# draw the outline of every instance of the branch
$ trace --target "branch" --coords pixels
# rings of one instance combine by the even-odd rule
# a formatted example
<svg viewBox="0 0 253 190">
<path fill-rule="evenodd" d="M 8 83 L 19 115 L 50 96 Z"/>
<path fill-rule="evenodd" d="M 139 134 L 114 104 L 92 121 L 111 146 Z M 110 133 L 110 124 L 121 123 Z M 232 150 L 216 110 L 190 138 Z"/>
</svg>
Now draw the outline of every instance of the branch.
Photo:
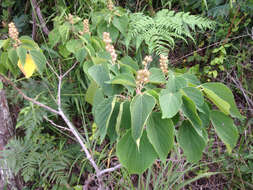
<svg viewBox="0 0 253 190">
<path fill-rule="evenodd" d="M 41 11 L 36 1 L 37 0 L 31 0 L 32 6 L 34 9 L 34 13 L 35 11 L 37 15 L 41 24 L 42 29 L 45 34 L 48 35 L 49 33 L 49 31 L 44 20 L 42 16 Z"/>
<path fill-rule="evenodd" d="M 63 74 L 62 77 L 63 78 L 73 69 L 74 69 L 78 62 L 75 62 L 72 67 Z"/>
<path fill-rule="evenodd" d="M 34 99 L 27 96 L 17 87 L 16 86 L 11 80 L 7 78 L 0 74 L 0 78 L 4 81 L 11 85 L 14 89 L 16 89 L 19 94 L 25 99 L 45 109 L 47 109 L 47 110 L 56 114 L 58 114 L 60 113 L 56 110 L 42 103 L 35 100 Z"/>
<path fill-rule="evenodd" d="M 67 128 L 56 124 L 51 120 L 49 119 L 45 116 L 42 117 L 54 126 L 61 129 L 69 131 L 71 130 Z"/>
<path fill-rule="evenodd" d="M 119 164 L 114 167 L 102 170 L 99 174 L 98 172 L 98 176 L 100 176 L 106 173 L 112 172 L 120 168 L 121 168 L 121 164 Z"/>
</svg>

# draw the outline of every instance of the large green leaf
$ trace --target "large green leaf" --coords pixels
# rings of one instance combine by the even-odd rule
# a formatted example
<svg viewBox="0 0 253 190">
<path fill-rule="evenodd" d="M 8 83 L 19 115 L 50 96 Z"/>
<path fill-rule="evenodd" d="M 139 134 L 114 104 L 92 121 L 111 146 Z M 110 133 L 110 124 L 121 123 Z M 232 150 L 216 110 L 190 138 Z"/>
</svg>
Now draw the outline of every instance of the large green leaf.
<svg viewBox="0 0 253 190">
<path fill-rule="evenodd" d="M 206 88 L 204 88 L 204 91 L 206 95 L 220 110 L 227 115 L 229 114 L 229 111 L 230 107 L 229 103 L 224 100 L 221 98 L 214 92 L 213 91 Z"/>
<path fill-rule="evenodd" d="M 120 103 L 118 102 L 116 102 L 112 113 L 109 121 L 107 133 L 110 139 L 110 143 L 114 143 L 116 141 L 117 137 L 116 127 L 118 115 L 119 115 L 120 107 Z"/>
<path fill-rule="evenodd" d="M 106 95 L 113 95 L 113 88 L 111 84 L 106 84 L 105 81 L 109 81 L 110 79 L 109 72 L 106 66 L 100 64 L 98 65 L 94 65 L 88 69 L 88 72 L 89 74 L 95 81 L 104 91 Z"/>
<path fill-rule="evenodd" d="M 234 97 L 230 89 L 225 85 L 221 83 L 213 82 L 209 83 L 206 83 L 201 86 L 204 88 L 205 93 L 207 93 L 207 96 L 210 96 L 210 91 L 214 94 L 216 95 L 216 98 L 213 94 L 210 98 L 217 106 L 220 110 L 226 114 L 231 114 L 231 116 L 241 119 L 244 118 L 240 113 L 238 109 L 237 108 L 234 98 Z M 229 106 L 225 105 L 228 104 Z M 224 102 L 225 100 L 226 104 Z"/>
<path fill-rule="evenodd" d="M 36 42 L 34 42 L 34 41 L 31 37 L 27 36 L 22 36 L 18 39 L 21 41 L 22 48 L 23 47 L 28 50 L 33 50 L 31 49 L 40 50 L 40 48 Z"/>
<path fill-rule="evenodd" d="M 147 122 L 147 131 L 148 139 L 155 149 L 161 160 L 164 162 L 166 161 L 169 151 L 173 148 L 174 138 L 174 129 L 173 122 L 169 119 L 162 119 L 162 114 L 157 112 L 153 112 L 150 116 Z"/>
<path fill-rule="evenodd" d="M 87 90 L 85 95 L 85 99 L 88 103 L 92 105 L 93 103 L 93 99 L 98 88 L 98 85 L 92 80 Z"/>
<path fill-rule="evenodd" d="M 181 76 L 187 80 L 187 84 L 188 83 L 195 85 L 200 85 L 200 82 L 198 78 L 194 75 L 189 73 L 186 73 Z"/>
<path fill-rule="evenodd" d="M 164 83 L 166 82 L 165 77 L 161 69 L 157 68 L 152 68 L 148 71 L 150 71 L 150 75 L 149 80 L 150 83 L 161 84 L 159 83 Z"/>
<path fill-rule="evenodd" d="M 40 73 L 42 73 L 44 70 L 46 66 L 46 62 L 47 62 L 46 58 L 42 52 L 43 51 L 37 50 L 31 50 L 29 51 L 31 56 L 35 63 Z"/>
<path fill-rule="evenodd" d="M 182 109 L 183 113 L 189 120 L 198 134 L 201 136 L 202 136 L 202 122 L 198 115 L 195 104 L 194 103 L 191 99 L 185 96 L 183 96 L 182 99 L 183 100 Z"/>
<path fill-rule="evenodd" d="M 82 48 L 80 49 L 76 52 L 74 54 L 78 62 L 82 63 L 87 55 L 87 53 L 85 49 L 86 48 Z"/>
<path fill-rule="evenodd" d="M 17 54 L 22 65 L 23 67 L 25 65 L 26 59 L 27 50 L 21 46 L 20 45 L 17 49 Z"/>
<path fill-rule="evenodd" d="M 60 25 L 58 30 L 63 43 L 64 43 L 68 40 L 70 32 L 70 24 L 69 26 L 66 22 L 62 25 Z"/>
<path fill-rule="evenodd" d="M 48 44 L 50 45 L 50 47 L 54 47 L 60 40 L 61 37 L 59 32 L 58 29 L 59 28 L 55 28 L 51 31 L 50 32 L 48 36 L 49 42 Z"/>
<path fill-rule="evenodd" d="M 110 33 L 110 36 L 113 42 L 116 42 L 117 38 L 118 38 L 119 32 L 117 28 L 116 28 L 112 25 L 108 25 L 107 22 L 103 21 L 101 22 L 100 22 L 97 28 L 97 31 L 100 38 L 103 38 L 103 33 L 106 32 Z"/>
<path fill-rule="evenodd" d="M 162 118 L 171 118 L 176 115 L 180 108 L 182 104 L 182 96 L 180 92 L 173 93 L 171 92 L 166 89 L 165 89 L 161 91 L 159 98 L 160 105 L 162 112 Z"/>
<path fill-rule="evenodd" d="M 178 91 L 182 88 L 186 87 L 187 86 L 187 82 L 186 79 L 185 79 L 182 77 L 178 76 L 176 77 L 172 74 L 170 74 L 170 78 L 169 78 L 167 83 L 166 85 L 166 89 L 171 92 L 174 93 Z"/>
<path fill-rule="evenodd" d="M 128 16 L 124 15 L 122 16 L 114 16 L 112 23 L 123 35 L 126 35 L 128 27 Z"/>
<path fill-rule="evenodd" d="M 106 83 L 113 84 L 118 84 L 126 86 L 127 84 L 127 86 L 131 86 L 135 87 L 136 86 L 135 79 L 133 76 L 133 75 L 125 73 L 121 74 L 120 74 L 116 76 L 112 79 L 111 80 L 106 82 Z"/>
<path fill-rule="evenodd" d="M 144 131 L 142 136 L 140 140 L 140 144 L 138 148 L 137 146 L 131 135 L 131 131 L 129 130 L 119 141 L 117 144 L 116 149 L 116 153 L 118 157 L 121 164 L 125 167 L 126 167 L 130 174 L 141 174 L 149 167 L 150 167 L 157 157 L 157 155 L 152 145 L 149 141 L 147 137 L 146 131 Z"/>
<path fill-rule="evenodd" d="M 134 97 L 130 105 L 131 119 L 132 136 L 134 140 L 138 144 L 139 144 L 140 137 L 141 138 L 144 126 L 156 103 L 155 98 L 152 97 L 152 96 L 145 94 L 139 94 Z"/>
<path fill-rule="evenodd" d="M 193 101 L 196 105 L 197 106 L 202 106 L 204 102 L 204 98 L 202 93 L 201 92 L 201 91 L 196 88 L 192 87 L 186 87 L 182 89 L 183 93 Z"/>
<path fill-rule="evenodd" d="M 100 103 L 93 107 L 93 113 L 96 125 L 98 126 L 99 134 L 101 138 L 101 142 L 104 139 L 107 133 L 107 131 L 110 119 L 115 106 L 116 98 L 112 97 L 105 99 Z"/>
<path fill-rule="evenodd" d="M 238 131 L 231 118 L 227 116 L 223 113 L 219 111 L 214 110 L 210 113 L 211 121 L 220 139 L 223 141 L 227 148 L 229 153 L 231 153 L 232 150 L 236 145 L 238 138 Z"/>
<path fill-rule="evenodd" d="M 202 128 L 207 128 L 209 126 L 210 122 L 210 110 L 208 105 L 205 101 L 204 104 L 200 107 L 197 108 L 201 111 L 198 112 L 198 114 L 202 122 Z"/>
<path fill-rule="evenodd" d="M 78 50 L 80 50 L 82 48 L 83 44 L 82 40 L 78 39 L 73 39 L 69 40 L 66 44 L 66 47 L 69 52 L 74 53 L 78 52 Z"/>
<path fill-rule="evenodd" d="M 120 61 L 124 64 L 129 66 L 130 67 L 134 70 L 138 70 L 139 69 L 138 65 L 132 58 L 128 56 L 124 56 Z"/>
<path fill-rule="evenodd" d="M 198 134 L 191 124 L 190 122 L 185 120 L 179 128 L 178 136 L 178 140 L 179 144 L 182 148 L 184 152 L 184 154 L 187 158 L 188 161 L 192 162 L 196 162 L 200 160 L 202 156 L 202 152 L 204 149 L 206 145 L 206 143 L 204 139 L 200 136 Z"/>
<path fill-rule="evenodd" d="M 12 48 L 8 50 L 8 57 L 12 63 L 12 64 L 16 65 L 18 62 L 18 58 L 17 51 L 13 48 Z"/>
<path fill-rule="evenodd" d="M 123 131 L 127 129 L 130 129 L 131 127 L 131 117 L 130 106 L 130 102 L 128 101 L 123 101 L 125 102 L 121 102 L 120 107 L 119 114 L 117 119 L 116 128 L 116 132 L 119 134 Z"/>
</svg>

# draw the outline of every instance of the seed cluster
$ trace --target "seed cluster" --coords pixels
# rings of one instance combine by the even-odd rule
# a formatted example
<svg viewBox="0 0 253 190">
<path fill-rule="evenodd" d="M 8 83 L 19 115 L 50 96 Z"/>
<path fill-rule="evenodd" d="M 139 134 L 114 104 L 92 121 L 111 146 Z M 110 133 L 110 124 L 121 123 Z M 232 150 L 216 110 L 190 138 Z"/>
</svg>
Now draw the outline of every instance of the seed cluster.
<svg viewBox="0 0 253 190">
<path fill-rule="evenodd" d="M 89 20 L 88 19 L 84 19 L 83 22 L 83 31 L 78 32 L 82 35 L 88 33 L 90 36 L 91 33 L 89 29 Z"/>
<path fill-rule="evenodd" d="M 160 63 L 160 67 L 163 73 L 166 74 L 168 73 L 168 63 L 167 65 L 168 61 L 168 56 L 162 55 L 161 53 L 159 61 Z"/>
<path fill-rule="evenodd" d="M 112 1 L 113 0 L 108 0 L 107 3 L 107 8 L 111 11 L 113 11 L 114 7 L 114 5 Z"/>
<path fill-rule="evenodd" d="M 13 45 L 15 48 L 19 46 L 21 43 L 21 41 L 17 38 L 19 37 L 19 33 L 14 23 L 12 22 L 8 24 L 9 29 L 8 34 L 9 32 L 9 37 L 15 41 L 15 43 Z"/>
<path fill-rule="evenodd" d="M 69 13 L 67 17 L 66 15 L 66 20 L 72 25 L 74 25 L 74 19 L 72 18 L 74 18 L 72 14 Z"/>
<path fill-rule="evenodd" d="M 152 63 L 152 57 L 150 56 L 146 56 L 142 62 L 142 63 L 144 66 L 144 68 L 147 68 L 147 66 L 151 61 Z"/>
<path fill-rule="evenodd" d="M 106 49 L 111 55 L 112 59 L 112 63 L 113 65 L 115 64 L 117 59 L 117 55 L 113 45 L 112 44 L 111 45 L 112 41 L 110 37 L 110 34 L 108 32 L 104 32 L 103 35 L 103 41 L 104 41 L 106 45 Z"/>
<path fill-rule="evenodd" d="M 150 56 L 146 56 L 142 62 L 142 63 L 144 67 L 144 69 L 137 71 L 136 82 L 136 91 L 139 95 L 140 94 L 143 87 L 143 86 L 149 82 L 149 79 L 150 73 L 147 67 L 150 62 L 152 61 L 152 57 Z"/>
</svg>

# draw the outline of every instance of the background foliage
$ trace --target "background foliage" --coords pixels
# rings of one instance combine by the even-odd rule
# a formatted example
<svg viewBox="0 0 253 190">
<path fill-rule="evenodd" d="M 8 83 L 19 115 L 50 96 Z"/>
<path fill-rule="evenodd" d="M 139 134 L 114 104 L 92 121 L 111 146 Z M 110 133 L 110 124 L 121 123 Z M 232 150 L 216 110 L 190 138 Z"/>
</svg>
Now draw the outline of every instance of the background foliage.
<svg viewBox="0 0 253 190">
<path fill-rule="evenodd" d="M 116 163 L 119 159 L 128 169 L 124 168 L 105 177 L 108 187 L 128 189 L 178 189 L 185 187 L 195 189 L 205 188 L 218 189 L 250 189 L 253 185 L 252 118 L 253 108 L 252 95 L 253 91 L 252 58 L 252 20 L 253 4 L 252 0 L 238 1 L 227 1 L 215 0 L 203 1 L 191 0 L 131 1 L 115 1 L 116 8 L 112 11 L 107 8 L 108 2 L 104 0 L 86 1 L 79 0 L 71 2 L 63 0 L 40 2 L 39 7 L 50 32 L 48 36 L 43 32 L 38 18 L 35 19 L 38 24 L 36 35 L 31 40 L 34 20 L 32 16 L 33 7 L 31 1 L 2 0 L 0 9 L 2 23 L 0 40 L 8 39 L 8 23 L 13 21 L 21 35 L 31 36 L 20 38 L 25 46 L 18 51 L 24 53 L 29 45 L 29 52 L 37 55 L 40 71 L 34 74 L 33 79 L 25 79 L 16 66 L 17 60 L 21 53 L 15 55 L 10 42 L 0 43 L 0 73 L 12 78 L 15 83 L 29 96 L 52 107 L 56 107 L 55 98 L 57 91 L 57 78 L 46 65 L 46 59 L 57 72 L 61 63 L 61 70 L 66 71 L 77 61 L 81 63 L 65 78 L 62 88 L 62 107 L 78 130 L 87 141 L 89 148 L 101 167 L 107 167 Z M 21 180 L 23 189 L 81 189 L 93 171 L 70 133 L 53 125 L 50 121 L 64 126 L 64 122 L 58 117 L 24 100 L 10 87 L 6 86 L 13 115 L 16 125 L 16 137 L 11 140 L 3 153 L 8 159 L 8 165 Z M 150 64 L 151 82 L 145 89 L 147 94 L 135 96 L 131 103 L 128 98 L 134 96 L 135 78 L 136 71 L 142 67 L 142 61 L 147 54 L 153 55 L 153 60 Z M 203 93 L 222 111 L 238 117 L 232 120 L 220 112 L 212 111 L 210 116 L 213 127 L 205 119 L 205 112 L 195 110 Z M 121 70 L 107 63 L 112 57 L 105 50 L 105 45 L 102 39 L 104 31 L 109 32 L 119 58 Z M 167 88 L 163 90 L 166 77 L 162 75 L 158 62 L 160 52 L 169 55 L 169 70 L 171 70 Z M 151 115 L 147 121 L 147 131 L 137 127 L 135 132 L 129 130 L 128 126 L 139 121 L 125 119 L 134 116 L 141 112 L 144 117 Z M 205 141 L 207 136 L 196 141 L 191 140 L 199 137 L 198 130 L 191 129 L 205 122 L 209 141 Z M 165 133 L 176 135 L 176 139 L 171 136 L 163 137 L 171 143 L 161 148 L 155 137 L 155 131 L 160 138 Z M 174 98 L 171 102 L 177 110 L 173 112 L 161 103 L 170 92 Z M 80 35 L 83 19 L 89 19 L 91 35 Z M 141 163 L 125 160 L 126 148 L 131 153 L 131 147 L 137 150 L 135 156 Z M 236 110 L 235 103 L 230 98 L 230 92 L 221 84 L 216 82 L 224 83 L 232 89 L 239 111 Z M 153 123 L 164 123 L 170 127 L 158 132 Z M 138 148 L 150 150 L 148 156 L 138 158 Z M 231 128 L 226 131 L 222 130 L 222 124 L 217 121 L 224 118 Z M 190 122 L 180 120 L 179 107 Z M 69 12 L 74 16 L 73 25 L 68 21 Z M 124 98 L 110 95 L 119 94 L 124 87 Z M 193 97 L 191 91 L 198 90 L 196 94 L 201 93 L 200 97 Z M 146 100 L 148 107 L 142 108 L 139 103 Z M 185 80 L 192 83 L 187 88 L 183 88 Z M 139 147 L 135 143 L 140 137 L 147 140 L 141 140 Z M 208 101 L 203 109 L 212 108 Z M 97 187 L 95 179 L 89 186 Z M 120 115 L 121 123 L 117 123 L 119 119 L 115 115 Z M 176 89 L 169 89 L 172 83 Z M 229 132 L 234 138 L 227 138 Z M 121 139 L 116 142 L 117 134 Z M 155 106 L 152 101 L 160 103 Z M 187 161 L 195 161 L 194 165 Z M 156 112 L 151 114 L 153 107 Z M 198 78 L 192 78 L 193 73 Z M 147 143 L 148 139 L 154 143 Z M 242 119 L 241 114 L 247 117 Z M 194 112 L 198 115 L 188 114 Z M 97 90 L 99 86 L 103 90 Z M 228 108 L 226 102 L 230 102 Z M 171 127 L 175 123 L 175 129 Z"/>
</svg>

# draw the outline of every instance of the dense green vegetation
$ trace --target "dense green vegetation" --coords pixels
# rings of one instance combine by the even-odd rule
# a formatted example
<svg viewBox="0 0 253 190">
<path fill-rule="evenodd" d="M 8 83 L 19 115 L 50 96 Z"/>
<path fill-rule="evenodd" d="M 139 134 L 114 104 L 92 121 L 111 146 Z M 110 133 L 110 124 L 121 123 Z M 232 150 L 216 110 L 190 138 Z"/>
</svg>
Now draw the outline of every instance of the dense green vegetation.
<svg viewBox="0 0 253 190">
<path fill-rule="evenodd" d="M 6 186 L 18 189 L 76 189 L 246 189 L 253 189 L 253 148 L 252 139 L 253 109 L 253 24 L 252 20 L 253 0 L 238 1 L 234 0 L 184 0 L 137 1 L 85 0 L 69 1 L 1 0 L 0 15 L 2 22 L 0 41 L 0 88 L 6 91 L 15 127 L 15 134 L 1 152 L 0 168 L 9 168 L 18 183 L 14 185 L 6 178 Z"/>
</svg>

